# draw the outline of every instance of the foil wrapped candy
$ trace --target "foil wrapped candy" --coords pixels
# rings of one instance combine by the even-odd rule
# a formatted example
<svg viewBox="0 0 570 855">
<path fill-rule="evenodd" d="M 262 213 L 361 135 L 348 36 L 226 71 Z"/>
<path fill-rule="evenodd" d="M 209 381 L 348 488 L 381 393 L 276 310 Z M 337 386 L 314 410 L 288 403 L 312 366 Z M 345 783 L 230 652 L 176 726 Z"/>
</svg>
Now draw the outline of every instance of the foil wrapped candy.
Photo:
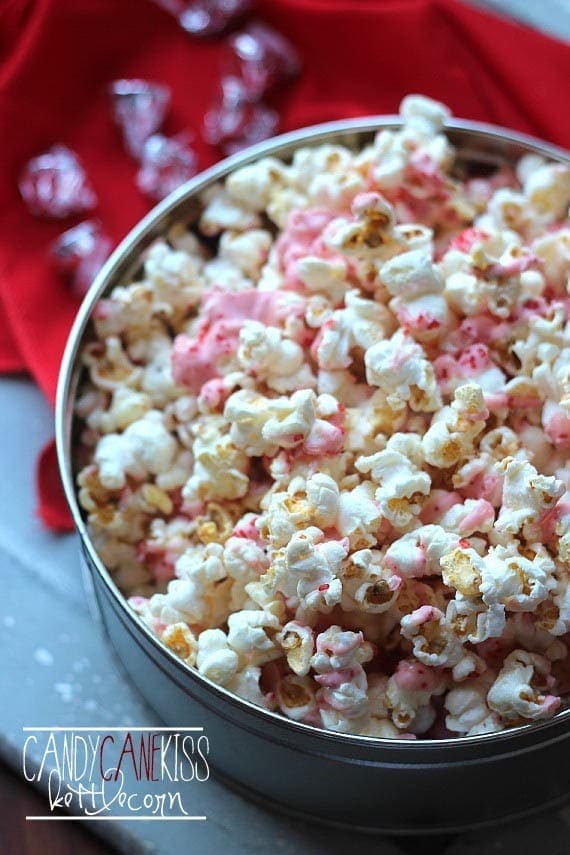
<svg viewBox="0 0 570 855">
<path fill-rule="evenodd" d="M 50 254 L 57 271 L 69 280 L 72 292 L 81 299 L 88 290 L 94 278 L 110 254 L 112 244 L 111 240 L 103 231 L 100 223 L 96 220 L 87 220 L 66 231 L 53 242 L 50 248 Z"/>
<path fill-rule="evenodd" d="M 30 212 L 36 216 L 54 219 L 64 219 L 72 215 L 92 210 L 96 206 L 97 197 L 84 169 L 74 152 L 64 145 L 55 145 L 45 152 L 27 162 L 20 176 L 19 183 L 20 193 Z"/>
<path fill-rule="evenodd" d="M 110 84 L 109 91 L 115 121 L 121 130 L 127 151 L 135 157 L 140 157 L 143 151 L 146 140 L 160 128 L 165 117 L 170 103 L 170 93 L 167 87 L 153 82 L 139 79 L 119 79 Z"/>
</svg>

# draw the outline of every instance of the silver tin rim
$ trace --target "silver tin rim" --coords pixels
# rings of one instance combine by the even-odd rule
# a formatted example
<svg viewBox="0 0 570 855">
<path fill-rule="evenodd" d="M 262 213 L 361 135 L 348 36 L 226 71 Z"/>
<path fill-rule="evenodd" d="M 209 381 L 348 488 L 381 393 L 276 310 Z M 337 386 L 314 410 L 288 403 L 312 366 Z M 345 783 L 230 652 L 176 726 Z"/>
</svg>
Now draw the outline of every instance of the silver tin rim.
<svg viewBox="0 0 570 855">
<path fill-rule="evenodd" d="M 399 740 L 337 733 L 292 720 L 241 698 L 214 683 L 186 664 L 161 642 L 132 610 L 99 557 L 90 537 L 78 503 L 73 474 L 71 447 L 74 398 L 77 384 L 76 359 L 94 306 L 105 291 L 116 283 L 117 277 L 126 275 L 126 262 L 138 262 L 138 255 L 151 240 L 164 232 L 164 221 L 187 201 L 195 197 L 208 185 L 225 178 L 229 172 L 265 156 L 289 156 L 296 147 L 330 142 L 350 144 L 350 134 L 372 134 L 383 129 L 398 128 L 403 124 L 399 116 L 389 115 L 363 117 L 318 124 L 280 135 L 223 160 L 195 176 L 154 207 L 122 240 L 95 278 L 78 311 L 66 344 L 59 375 L 55 407 L 55 435 L 59 469 L 67 501 L 84 550 L 105 585 L 106 591 L 123 623 L 138 631 L 153 648 L 158 659 L 166 660 L 177 671 L 184 684 L 194 680 L 207 692 L 216 711 L 227 717 L 231 713 L 220 707 L 220 701 L 226 701 L 233 710 L 249 713 L 261 723 L 277 725 L 283 732 L 283 741 L 287 742 L 287 735 L 310 738 L 324 751 L 354 747 L 367 748 L 372 762 L 374 750 L 396 749 L 402 753 L 402 761 L 417 762 L 419 752 L 433 752 L 443 748 L 456 753 L 466 749 L 497 748 L 494 756 L 534 749 L 545 742 L 555 742 L 567 735 L 560 733 L 561 724 L 570 732 L 570 708 L 547 721 L 527 724 L 495 733 L 466 737 L 425 740 Z M 570 164 L 570 152 L 534 137 L 491 124 L 455 119 L 446 122 L 445 130 L 497 145 L 509 145 L 539 154 L 549 159 Z M 520 737 L 530 737 L 532 741 L 526 749 L 508 743 L 520 741 Z"/>
</svg>

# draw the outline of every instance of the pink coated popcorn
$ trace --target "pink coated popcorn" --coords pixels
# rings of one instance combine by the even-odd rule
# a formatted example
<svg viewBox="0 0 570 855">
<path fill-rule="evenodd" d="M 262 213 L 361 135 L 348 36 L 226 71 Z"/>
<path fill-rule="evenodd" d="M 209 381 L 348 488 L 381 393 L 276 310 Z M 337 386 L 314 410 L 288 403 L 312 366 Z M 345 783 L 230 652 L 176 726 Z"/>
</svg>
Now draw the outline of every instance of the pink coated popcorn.
<svg viewBox="0 0 570 855">
<path fill-rule="evenodd" d="M 97 200 L 95 193 L 84 169 L 76 155 L 64 145 L 55 145 L 47 151 L 29 161 L 24 168 L 19 178 L 19 188 L 23 199 L 32 214 L 53 219 L 64 219 L 72 215 L 92 210 L 96 206 Z"/>
<path fill-rule="evenodd" d="M 566 410 L 554 402 L 546 402 L 543 409 L 542 418 L 543 427 L 546 433 L 557 448 L 566 449 L 570 448 L 570 417 Z"/>
<path fill-rule="evenodd" d="M 413 660 L 402 660 L 398 665 L 394 675 L 397 684 L 403 691 L 426 691 L 433 692 L 441 685 L 443 677 L 442 672 Z"/>
<path fill-rule="evenodd" d="M 163 199 L 192 177 L 197 172 L 197 161 L 196 154 L 188 144 L 188 135 L 168 138 L 159 134 L 154 134 L 146 139 L 142 148 L 141 165 L 136 180 L 138 188 L 149 197 L 156 200 Z"/>
<path fill-rule="evenodd" d="M 186 387 L 196 395 L 206 383 L 214 381 L 219 378 L 218 361 L 235 353 L 237 349 L 240 330 L 244 320 L 249 319 L 268 324 L 276 323 L 286 309 L 279 309 L 282 299 L 278 292 L 262 292 L 253 289 L 244 291 L 226 294 L 221 292 L 213 291 L 205 295 L 202 305 L 202 322 L 197 336 L 192 339 L 185 335 L 179 335 L 175 341 L 172 356 L 172 369 L 175 382 Z M 206 389 L 206 396 L 219 396 L 221 387 L 218 383 Z"/>
<path fill-rule="evenodd" d="M 235 153 L 248 146 L 262 141 L 275 134 L 279 122 L 277 113 L 261 101 L 252 102 L 248 97 L 242 80 L 232 76 L 224 76 L 220 81 L 220 96 L 204 116 L 203 132 L 205 140 L 210 144 L 219 146 L 227 155 Z"/>
<path fill-rule="evenodd" d="M 563 215 L 570 203 L 570 171 L 532 156 L 511 170 L 468 180 L 445 133 L 447 107 L 412 95 L 402 105 L 403 126 L 382 131 L 361 150 L 335 143 L 302 145 L 285 162 L 273 154 L 252 159 L 203 191 L 196 210 L 166 230 L 94 309 L 92 334 L 81 352 L 84 379 L 78 395 L 78 497 L 99 555 L 145 624 L 189 665 L 239 697 L 313 727 L 371 738 L 476 738 L 553 716 L 567 705 L 570 637 L 570 586 L 565 569 L 570 560 L 570 298 L 565 294 L 570 232 Z M 228 150 L 263 135 L 264 104 L 256 99 L 294 72 L 284 56 L 278 62 L 254 25 L 231 39 L 241 57 L 223 82 L 221 97 L 207 118 L 212 141 Z M 77 257 L 70 250 L 60 262 L 72 274 Z M 189 3 L 167 0 L 170 11 L 177 16 Z M 151 95 L 134 87 L 135 106 Z"/>
<path fill-rule="evenodd" d="M 468 253 L 476 242 L 488 240 L 489 236 L 488 233 L 480 229 L 473 228 L 469 228 L 464 230 L 454 237 L 450 243 L 450 248 L 458 250 L 465 253 Z"/>
<path fill-rule="evenodd" d="M 317 254 L 321 251 L 322 245 L 321 237 L 325 227 L 336 217 L 335 213 L 324 209 L 311 209 L 292 212 L 288 220 L 287 225 L 280 235 L 276 244 L 276 252 L 281 266 L 287 275 L 291 275 L 296 279 L 296 269 L 291 270 L 292 265 L 303 256 Z"/>
<path fill-rule="evenodd" d="M 86 294 L 96 275 L 109 256 L 112 244 L 110 238 L 105 235 L 99 222 L 90 220 L 73 227 L 65 232 L 51 245 L 50 252 L 56 267 L 70 281 L 73 293 L 80 299 Z"/>
<path fill-rule="evenodd" d="M 234 25 L 251 10 L 253 4 L 252 0 L 194 0 L 189 3 L 185 0 L 179 3 L 175 0 L 176 6 L 172 5 L 172 11 L 176 14 L 181 25 L 188 33 L 194 36 L 205 37 L 220 35 Z M 172 0 L 166 1 L 172 4 Z"/>
<path fill-rule="evenodd" d="M 423 524 L 430 524 L 438 521 L 444 513 L 452 507 L 462 502 L 462 497 L 458 492 L 442 490 L 437 489 L 432 491 L 428 499 L 423 506 L 420 518 Z"/>
<path fill-rule="evenodd" d="M 250 24 L 243 30 L 230 36 L 228 40 L 232 53 L 232 74 L 242 80 L 246 97 L 254 102 L 263 97 L 277 85 L 297 75 L 300 69 L 300 59 L 292 44 L 282 35 L 266 24 L 258 21 Z"/>
<path fill-rule="evenodd" d="M 170 101 L 170 94 L 167 87 L 153 82 L 137 79 L 119 79 L 110 84 L 109 93 L 112 104 L 114 118 L 122 132 L 127 150 L 135 157 L 140 157 L 143 151 L 146 140 L 160 128 L 167 112 Z"/>
</svg>

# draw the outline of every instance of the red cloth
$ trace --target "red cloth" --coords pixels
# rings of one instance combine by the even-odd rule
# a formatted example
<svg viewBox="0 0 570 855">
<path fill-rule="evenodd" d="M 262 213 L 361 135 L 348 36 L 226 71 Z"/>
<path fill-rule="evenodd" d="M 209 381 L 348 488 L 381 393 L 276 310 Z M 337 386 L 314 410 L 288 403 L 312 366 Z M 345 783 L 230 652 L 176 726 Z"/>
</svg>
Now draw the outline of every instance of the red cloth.
<svg viewBox="0 0 570 855">
<path fill-rule="evenodd" d="M 135 76 L 162 81 L 172 88 L 173 104 L 165 129 L 168 134 L 189 127 L 197 129 L 215 88 L 222 43 L 190 39 L 167 13 L 148 0 L 4 0 L 0 10 L 0 123 L 2 142 L 0 169 L 0 330 L 0 370 L 15 370 L 26 365 L 51 402 L 53 401 L 60 358 L 78 304 L 46 262 L 46 247 L 67 225 L 37 220 L 28 213 L 18 194 L 16 178 L 25 161 L 57 141 L 67 144 L 81 156 L 100 198 L 97 214 L 117 242 L 150 207 L 133 184 L 136 166 L 123 149 L 110 116 L 105 84 L 118 77 Z M 407 92 L 421 92 L 446 102 L 456 115 L 510 126 L 570 147 L 570 119 L 565 102 L 570 69 L 570 46 L 521 26 L 451 0 L 258 0 L 259 15 L 290 38 L 303 57 L 304 67 L 300 80 L 274 97 L 285 130 L 334 118 L 396 111 L 400 100 Z M 216 152 L 197 140 L 201 168 L 216 160 Z"/>
</svg>

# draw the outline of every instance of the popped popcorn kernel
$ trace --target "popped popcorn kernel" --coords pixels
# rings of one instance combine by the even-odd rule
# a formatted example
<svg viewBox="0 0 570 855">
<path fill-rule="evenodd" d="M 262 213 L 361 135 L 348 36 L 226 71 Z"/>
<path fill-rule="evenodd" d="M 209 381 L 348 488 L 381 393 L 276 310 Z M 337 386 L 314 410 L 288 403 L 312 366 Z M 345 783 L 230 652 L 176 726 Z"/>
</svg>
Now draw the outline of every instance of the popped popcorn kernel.
<svg viewBox="0 0 570 855">
<path fill-rule="evenodd" d="M 85 375 L 77 395 L 78 496 L 94 547 L 139 619 L 163 644 L 198 674 L 246 701 L 306 725 L 374 738 L 411 739 L 482 736 L 554 716 L 567 705 L 570 619 L 570 225 L 570 169 L 536 155 L 524 156 L 515 169 L 468 177 L 444 131 L 450 111 L 432 99 L 410 94 L 401 104 L 402 126 L 382 130 L 360 150 L 337 144 L 302 145 L 287 162 L 270 155 L 239 168 L 201 194 L 193 211 L 152 240 L 130 272 L 97 304 L 81 357 Z M 242 57 L 245 77 L 225 76 L 221 102 L 208 115 L 210 135 L 230 149 L 267 131 L 275 111 L 242 101 L 246 87 L 265 89 L 277 81 Z M 219 128 L 225 110 L 235 127 Z"/>
</svg>

